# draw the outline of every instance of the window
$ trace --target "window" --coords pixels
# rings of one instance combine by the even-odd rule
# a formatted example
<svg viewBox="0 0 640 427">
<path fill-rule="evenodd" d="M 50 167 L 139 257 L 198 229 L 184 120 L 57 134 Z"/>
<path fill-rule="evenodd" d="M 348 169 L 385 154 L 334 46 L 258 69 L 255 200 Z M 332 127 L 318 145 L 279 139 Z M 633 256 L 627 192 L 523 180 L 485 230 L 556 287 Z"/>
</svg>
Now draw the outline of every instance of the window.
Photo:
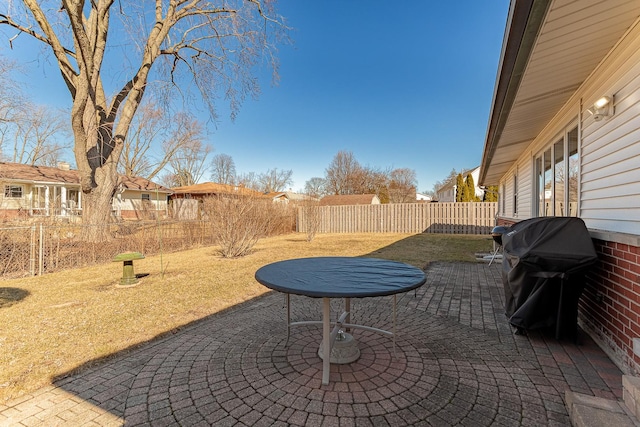
<svg viewBox="0 0 640 427">
<path fill-rule="evenodd" d="M 537 216 L 577 216 L 578 190 L 578 127 L 573 127 L 558 139 L 535 159 L 534 163 L 536 192 L 538 200 L 537 205 Z"/>
<path fill-rule="evenodd" d="M 505 184 L 502 184 L 500 193 L 499 194 L 499 199 L 501 208 L 500 209 L 502 213 L 502 214 L 506 216 L 506 206 L 505 202 L 506 198 L 506 188 Z"/>
<path fill-rule="evenodd" d="M 70 209 L 74 210 L 78 210 L 80 207 L 80 192 L 77 190 L 68 190 L 67 193 L 67 207 Z"/>
<path fill-rule="evenodd" d="M 4 197 L 7 198 L 22 198 L 23 196 L 23 187 L 21 186 L 9 185 L 5 185 L 4 190 Z"/>
<path fill-rule="evenodd" d="M 143 193 L 141 196 L 141 199 L 144 201 L 150 201 L 150 194 Z"/>
</svg>

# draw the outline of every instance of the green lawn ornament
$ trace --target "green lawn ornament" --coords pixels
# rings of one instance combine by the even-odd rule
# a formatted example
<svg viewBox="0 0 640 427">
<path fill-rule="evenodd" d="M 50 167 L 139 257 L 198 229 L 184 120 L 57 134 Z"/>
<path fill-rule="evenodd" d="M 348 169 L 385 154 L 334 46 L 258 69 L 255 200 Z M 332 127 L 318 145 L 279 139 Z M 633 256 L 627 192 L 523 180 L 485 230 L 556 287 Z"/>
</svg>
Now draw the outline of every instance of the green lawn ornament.
<svg viewBox="0 0 640 427">
<path fill-rule="evenodd" d="M 120 281 L 120 285 L 125 286 L 130 286 L 135 284 L 139 281 L 134 272 L 133 261 L 136 260 L 145 258 L 141 253 L 137 252 L 126 252 L 117 255 L 114 257 L 113 262 L 123 262 L 123 275 Z"/>
</svg>

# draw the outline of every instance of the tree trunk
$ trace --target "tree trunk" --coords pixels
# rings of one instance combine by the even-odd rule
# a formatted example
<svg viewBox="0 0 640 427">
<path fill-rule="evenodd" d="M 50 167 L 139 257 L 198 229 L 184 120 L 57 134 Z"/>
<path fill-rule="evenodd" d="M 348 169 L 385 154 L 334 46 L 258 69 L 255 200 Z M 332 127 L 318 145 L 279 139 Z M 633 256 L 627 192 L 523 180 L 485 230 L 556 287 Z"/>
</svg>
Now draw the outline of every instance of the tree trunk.
<svg viewBox="0 0 640 427">
<path fill-rule="evenodd" d="M 112 199 L 118 178 L 117 169 L 117 164 L 123 145 L 120 138 L 114 137 L 114 117 L 102 114 L 106 110 L 103 93 L 99 92 L 98 100 L 90 96 L 80 97 L 77 91 L 72 110 L 72 127 L 74 134 L 74 150 L 83 196 L 83 228 L 82 237 L 84 241 L 97 243 L 111 239 L 109 225 L 111 221 Z M 118 125 L 121 135 L 126 135 L 130 121 L 121 120 Z M 82 93 L 92 93 L 87 88 L 83 87 Z"/>
<path fill-rule="evenodd" d="M 98 243 L 112 238 L 110 231 L 110 225 L 112 217 L 112 199 L 117 182 L 117 174 L 114 167 L 109 164 L 95 170 L 95 182 L 99 183 L 91 189 L 91 191 L 83 193 L 83 226 L 82 239 L 85 241 Z"/>
</svg>

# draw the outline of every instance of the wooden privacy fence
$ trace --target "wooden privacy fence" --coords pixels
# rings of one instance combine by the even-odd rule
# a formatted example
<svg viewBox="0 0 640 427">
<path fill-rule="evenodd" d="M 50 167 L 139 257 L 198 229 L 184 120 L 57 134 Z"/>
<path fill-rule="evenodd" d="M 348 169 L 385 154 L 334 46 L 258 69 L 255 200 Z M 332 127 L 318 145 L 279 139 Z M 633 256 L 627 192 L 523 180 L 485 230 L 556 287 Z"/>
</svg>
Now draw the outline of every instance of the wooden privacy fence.
<svg viewBox="0 0 640 427">
<path fill-rule="evenodd" d="M 483 203 L 422 203 L 338 206 L 327 206 L 309 205 L 298 208 L 297 217 L 297 232 L 307 232 L 314 227 L 317 233 L 348 233 L 369 232 L 392 233 L 423 233 L 464 234 L 489 234 L 495 225 L 495 218 L 497 211 L 497 202 Z"/>
</svg>

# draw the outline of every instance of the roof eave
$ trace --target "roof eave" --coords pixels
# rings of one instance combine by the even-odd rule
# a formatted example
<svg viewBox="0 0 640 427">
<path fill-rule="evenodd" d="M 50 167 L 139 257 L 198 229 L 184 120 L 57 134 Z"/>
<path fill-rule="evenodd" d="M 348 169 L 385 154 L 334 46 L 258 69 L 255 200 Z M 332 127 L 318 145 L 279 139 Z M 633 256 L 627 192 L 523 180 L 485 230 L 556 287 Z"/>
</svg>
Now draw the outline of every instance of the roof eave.
<svg viewBox="0 0 640 427">
<path fill-rule="evenodd" d="M 539 32 L 552 0 L 511 0 L 507 29 L 505 34 L 488 126 L 480 169 L 478 185 L 490 185 L 495 183 L 486 181 L 489 168 L 514 101 L 525 69 Z"/>
</svg>

